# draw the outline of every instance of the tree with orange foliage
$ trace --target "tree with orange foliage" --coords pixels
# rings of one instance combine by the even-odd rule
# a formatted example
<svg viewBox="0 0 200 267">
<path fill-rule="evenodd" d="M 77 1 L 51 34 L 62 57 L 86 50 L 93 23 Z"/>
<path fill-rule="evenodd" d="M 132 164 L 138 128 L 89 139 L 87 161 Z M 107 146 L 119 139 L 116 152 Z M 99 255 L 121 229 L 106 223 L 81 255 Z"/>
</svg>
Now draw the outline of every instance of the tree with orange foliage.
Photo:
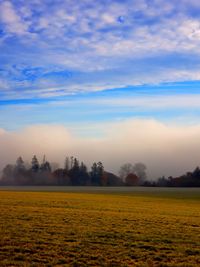
<svg viewBox="0 0 200 267">
<path fill-rule="evenodd" d="M 129 173 L 126 177 L 125 180 L 126 185 L 129 186 L 137 186 L 139 184 L 140 180 L 138 176 L 133 173 Z"/>
</svg>

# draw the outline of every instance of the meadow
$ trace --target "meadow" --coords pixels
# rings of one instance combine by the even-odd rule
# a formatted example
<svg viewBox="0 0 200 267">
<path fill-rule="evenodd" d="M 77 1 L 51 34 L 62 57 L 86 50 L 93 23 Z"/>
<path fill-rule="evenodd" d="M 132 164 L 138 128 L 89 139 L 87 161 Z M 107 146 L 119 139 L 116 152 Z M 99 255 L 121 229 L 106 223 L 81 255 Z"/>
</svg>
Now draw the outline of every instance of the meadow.
<svg viewBox="0 0 200 267">
<path fill-rule="evenodd" d="M 81 188 L 65 189 L 61 188 L 62 193 L 56 188 L 0 188 L 0 266 L 71 266 L 75 267 L 90 266 L 126 266 L 151 267 L 155 266 L 166 267 L 184 267 L 200 266 L 200 189 L 155 189 L 133 188 L 124 189 L 108 188 L 104 189 L 92 188 L 82 190 Z"/>
</svg>

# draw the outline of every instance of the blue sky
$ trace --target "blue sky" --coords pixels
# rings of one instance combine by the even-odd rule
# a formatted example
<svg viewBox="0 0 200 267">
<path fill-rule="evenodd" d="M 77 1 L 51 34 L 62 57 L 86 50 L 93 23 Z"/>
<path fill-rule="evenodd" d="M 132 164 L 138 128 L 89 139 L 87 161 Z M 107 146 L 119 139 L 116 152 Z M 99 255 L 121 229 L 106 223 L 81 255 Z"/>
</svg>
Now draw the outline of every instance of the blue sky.
<svg viewBox="0 0 200 267">
<path fill-rule="evenodd" d="M 0 0 L 0 135 L 6 133 L 6 141 L 12 132 L 23 134 L 23 129 L 37 125 L 53 126 L 52 131 L 57 133 L 54 127 L 63 126 L 75 136 L 87 138 L 94 138 L 114 136 L 114 132 L 120 124 L 130 136 L 134 135 L 132 127 L 138 127 L 134 145 L 140 140 L 140 128 L 148 132 L 152 128 L 152 139 L 146 136 L 150 143 L 155 143 L 154 136 L 159 133 L 159 140 L 165 140 L 165 129 L 175 145 L 180 139 L 184 142 L 175 146 L 177 150 L 188 142 L 188 138 L 196 141 L 192 143 L 194 152 L 200 149 L 197 136 L 199 132 L 200 119 L 200 2 L 196 0 L 165 0 L 128 0 L 120 1 L 112 0 L 102 1 L 83 0 L 79 1 L 69 0 L 29 0 Z M 134 160 L 142 160 L 142 155 L 147 154 L 145 149 L 141 152 L 138 147 L 138 156 Z M 180 135 L 183 131 L 182 126 L 187 134 L 185 139 Z M 46 126 L 38 131 L 50 131 Z M 113 134 L 105 131 L 113 127 Z M 161 147 L 162 141 L 158 145 L 164 151 L 167 147 Z M 119 137 L 122 147 L 123 139 Z M 183 153 L 178 151 L 176 157 Z M 122 154 L 126 157 L 125 150 Z"/>
<path fill-rule="evenodd" d="M 171 116 L 171 106 L 163 112 L 148 110 L 148 104 L 142 111 L 142 102 L 139 109 L 134 107 L 135 98 L 145 99 L 154 95 L 165 98 L 166 94 L 177 99 L 177 95 L 199 95 L 200 65 L 200 4 L 196 1 L 142 1 L 90 1 L 44 1 L 37 0 L 27 1 L 0 1 L 0 98 L 1 126 L 9 129 L 24 125 L 36 123 L 54 123 L 58 122 L 68 124 L 71 120 L 75 123 L 85 120 L 89 121 L 121 118 L 139 116 L 161 117 L 166 118 Z M 186 105 L 181 109 L 180 102 L 178 108 L 174 107 L 174 114 L 186 113 Z M 15 124 L 11 124 L 8 119 L 15 114 Z M 129 101 L 133 100 L 131 107 L 125 104 L 125 98 Z M 188 113 L 193 114 L 199 110 L 196 104 L 195 112 L 191 112 L 191 102 Z M 116 105 L 121 97 L 125 105 Z M 88 114 L 81 118 L 83 111 Z M 109 98 L 113 104 L 109 107 Z M 92 103 L 98 100 L 98 105 Z M 59 107 L 56 111 L 56 102 Z M 22 115 L 25 109 L 27 114 Z M 49 113 L 45 115 L 47 108 Z M 40 110 L 41 116 L 37 115 Z"/>
</svg>

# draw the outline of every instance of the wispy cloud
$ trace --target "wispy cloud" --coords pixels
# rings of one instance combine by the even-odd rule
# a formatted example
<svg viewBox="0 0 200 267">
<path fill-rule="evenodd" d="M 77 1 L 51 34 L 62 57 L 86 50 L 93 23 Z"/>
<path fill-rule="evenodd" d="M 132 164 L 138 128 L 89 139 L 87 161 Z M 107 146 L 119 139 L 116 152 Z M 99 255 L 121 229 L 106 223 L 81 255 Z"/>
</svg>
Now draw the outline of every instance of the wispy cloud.
<svg viewBox="0 0 200 267">
<path fill-rule="evenodd" d="M 6 32 L 8 33 L 15 34 L 19 35 L 24 34 L 28 31 L 28 26 L 26 22 L 25 22 L 17 12 L 15 9 L 15 6 L 9 1 L 3 1 L 0 5 L 0 16 L 1 20 L 4 24 Z"/>
<path fill-rule="evenodd" d="M 158 110 L 169 109 L 173 108 L 177 109 L 182 108 L 180 109 L 187 108 L 194 108 L 199 109 L 200 107 L 200 95 L 192 95 L 188 94 L 186 95 L 168 95 L 160 96 L 162 95 L 146 96 L 142 96 L 144 97 L 139 96 L 123 98 L 119 97 L 113 97 L 109 99 L 100 99 L 80 101 L 80 103 L 90 104 L 97 105 L 112 107 L 131 107 L 135 109 L 146 110 Z M 57 105 L 65 105 L 65 102 L 56 102 Z"/>
<path fill-rule="evenodd" d="M 50 88 L 55 88 L 54 94 L 51 89 L 47 95 L 53 97 L 57 94 L 69 94 L 67 93 L 94 90 L 102 90 L 130 85 L 149 83 L 159 83 L 165 81 L 199 80 L 199 65 L 200 51 L 199 47 L 200 33 L 200 25 L 198 12 L 200 8 L 197 1 L 156 1 L 152 2 L 146 1 L 128 0 L 121 2 L 114 0 L 110 2 L 98 1 L 54 1 L 51 5 L 46 1 L 26 1 L 20 0 L 19 2 L 13 1 L 3 1 L 0 5 L 1 14 L 0 18 L 2 31 L 0 33 L 0 46 L 1 50 L 0 61 L 1 76 L 5 79 L 0 88 L 2 97 L 7 98 L 21 95 L 25 97 L 41 97 L 40 92 Z M 10 96 L 6 91 L 7 87 L 13 92 Z M 66 76 L 66 72 L 74 74 L 72 77 Z M 35 90 L 34 94 L 30 93 Z"/>
</svg>

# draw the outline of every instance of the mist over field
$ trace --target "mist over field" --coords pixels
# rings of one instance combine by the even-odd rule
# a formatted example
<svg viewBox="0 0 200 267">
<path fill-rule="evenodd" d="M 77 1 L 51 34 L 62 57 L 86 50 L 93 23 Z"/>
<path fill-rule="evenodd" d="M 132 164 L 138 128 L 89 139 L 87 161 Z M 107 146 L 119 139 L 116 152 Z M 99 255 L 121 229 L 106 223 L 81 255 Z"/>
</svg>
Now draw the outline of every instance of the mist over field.
<svg viewBox="0 0 200 267">
<path fill-rule="evenodd" d="M 171 176 L 180 175 L 189 170 L 192 170 L 200 164 L 200 125 L 194 126 L 176 126 L 164 124 L 155 120 L 147 120 L 135 119 L 121 122 L 108 123 L 90 126 L 91 132 L 95 130 L 99 132 L 99 137 L 84 136 L 79 133 L 61 125 L 35 125 L 19 131 L 6 131 L 0 128 L 0 145 L 1 149 L 0 158 L 0 170 L 8 163 L 15 163 L 17 157 L 22 156 L 24 160 L 30 162 L 33 155 L 36 154 L 41 162 L 44 154 L 50 162 L 58 162 L 62 168 L 64 163 L 65 157 L 73 155 L 86 163 L 89 168 L 94 161 L 102 161 L 106 170 L 111 171 L 118 174 L 119 169 L 122 164 L 128 162 L 132 163 L 141 162 L 146 163 L 148 178 L 155 179 L 162 175 Z"/>
</svg>

